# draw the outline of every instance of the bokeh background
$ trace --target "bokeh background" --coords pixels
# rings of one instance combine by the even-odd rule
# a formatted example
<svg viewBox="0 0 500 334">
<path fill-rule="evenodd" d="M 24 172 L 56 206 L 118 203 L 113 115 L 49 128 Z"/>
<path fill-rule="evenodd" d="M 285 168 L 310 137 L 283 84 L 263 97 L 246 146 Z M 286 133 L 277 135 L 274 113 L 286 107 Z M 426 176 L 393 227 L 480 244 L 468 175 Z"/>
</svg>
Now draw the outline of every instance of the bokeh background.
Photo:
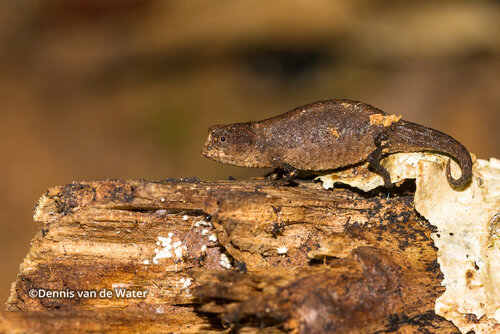
<svg viewBox="0 0 500 334">
<path fill-rule="evenodd" d="M 500 156 L 500 3 L 496 1 L 308 0 L 251 1 L 115 0 L 3 0 L 0 4 L 0 194 L 0 300 L 5 301 L 20 264 L 38 227 L 32 220 L 32 207 L 48 187 L 83 180 L 114 178 L 143 178 L 157 180 L 169 177 L 225 178 L 229 175 L 239 178 L 261 175 L 264 171 L 224 166 L 202 158 L 199 153 L 210 125 L 266 118 L 319 99 L 350 98 L 370 103 L 386 111 L 451 134 L 479 157 Z"/>
</svg>

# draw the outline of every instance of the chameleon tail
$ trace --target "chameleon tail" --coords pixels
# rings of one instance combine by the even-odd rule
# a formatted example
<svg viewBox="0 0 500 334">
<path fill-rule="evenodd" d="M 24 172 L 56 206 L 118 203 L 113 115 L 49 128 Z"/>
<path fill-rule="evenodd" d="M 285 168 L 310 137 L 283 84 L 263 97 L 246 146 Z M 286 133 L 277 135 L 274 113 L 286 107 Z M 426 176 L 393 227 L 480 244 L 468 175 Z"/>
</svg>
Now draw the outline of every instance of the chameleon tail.
<svg viewBox="0 0 500 334">
<path fill-rule="evenodd" d="M 466 156 L 463 156 L 461 160 L 459 157 L 459 163 L 462 171 L 461 175 L 458 179 L 454 179 L 451 173 L 451 159 L 448 160 L 446 167 L 446 174 L 448 182 L 455 187 L 460 188 L 464 186 L 468 183 L 472 176 L 472 160 L 467 150 L 461 145 L 466 152 Z"/>
<path fill-rule="evenodd" d="M 452 137 L 442 132 L 413 123 L 409 122 L 399 121 L 391 135 L 395 137 L 392 143 L 400 141 L 402 144 L 395 144 L 395 149 L 399 151 L 403 150 L 410 151 L 433 151 L 445 153 L 453 158 L 459 163 L 461 170 L 461 176 L 455 180 L 451 174 L 450 160 L 449 159 L 446 166 L 446 176 L 448 181 L 453 187 L 460 188 L 464 187 L 470 180 L 472 176 L 472 160 L 469 152 L 463 145 Z"/>
</svg>

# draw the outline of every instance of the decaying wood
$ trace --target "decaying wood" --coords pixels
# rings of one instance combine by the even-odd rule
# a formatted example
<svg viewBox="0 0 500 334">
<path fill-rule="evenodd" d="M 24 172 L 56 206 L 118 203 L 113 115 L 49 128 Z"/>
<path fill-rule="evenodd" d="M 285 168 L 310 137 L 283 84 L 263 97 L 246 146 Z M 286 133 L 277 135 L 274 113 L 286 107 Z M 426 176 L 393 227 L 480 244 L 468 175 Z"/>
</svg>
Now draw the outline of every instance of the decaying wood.
<svg viewBox="0 0 500 334">
<path fill-rule="evenodd" d="M 86 182 L 51 188 L 40 200 L 35 210 L 35 220 L 42 224 L 23 263 L 7 304 L 7 310 L 20 312 L 3 312 L 0 317 L 0 331 L 18 330 L 50 332 L 54 327 L 66 331 L 219 332 L 226 328 L 247 332 L 280 332 L 287 331 L 307 333 L 334 332 L 368 333 L 373 332 L 421 332 L 455 333 L 455 326 L 433 313 L 435 299 L 444 291 L 440 284 L 442 278 L 430 234 L 432 227 L 414 211 L 412 195 L 365 195 L 346 189 L 326 191 L 312 181 L 299 181 L 297 186 L 280 185 L 264 180 L 205 182 L 189 179 L 151 182 L 141 180 Z M 83 291 L 121 288 L 147 292 L 147 298 L 32 298 L 28 295 L 31 289 Z M 169 236 L 179 251 L 170 257 L 153 260 L 164 248 L 162 241 Z"/>
</svg>

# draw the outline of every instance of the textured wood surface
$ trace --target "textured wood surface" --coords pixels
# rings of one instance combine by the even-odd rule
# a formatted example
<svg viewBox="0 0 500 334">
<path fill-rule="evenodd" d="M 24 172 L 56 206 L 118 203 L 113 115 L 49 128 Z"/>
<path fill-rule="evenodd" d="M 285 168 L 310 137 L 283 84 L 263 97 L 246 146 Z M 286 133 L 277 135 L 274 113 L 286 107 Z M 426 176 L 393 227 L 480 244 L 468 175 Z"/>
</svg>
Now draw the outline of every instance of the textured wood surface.
<svg viewBox="0 0 500 334">
<path fill-rule="evenodd" d="M 456 327 L 433 313 L 435 300 L 443 291 L 440 283 L 442 279 L 430 234 L 432 227 L 414 211 L 412 194 L 362 194 L 346 189 L 326 191 L 312 181 L 300 181 L 294 186 L 281 185 L 264 180 L 202 182 L 194 179 L 157 182 L 115 180 L 77 183 L 49 189 L 36 206 L 34 218 L 41 226 L 23 263 L 7 304 L 8 311 L 0 315 L 0 331 L 18 330 L 48 332 L 57 328 L 64 331 L 219 332 L 228 328 L 245 332 L 276 332 L 287 331 L 307 333 L 330 332 L 370 333 L 375 332 L 410 332 L 455 333 Z M 30 290 L 74 291 L 113 290 L 147 291 L 147 298 L 30 298 Z M 170 248 L 171 258 L 158 256 Z"/>
</svg>

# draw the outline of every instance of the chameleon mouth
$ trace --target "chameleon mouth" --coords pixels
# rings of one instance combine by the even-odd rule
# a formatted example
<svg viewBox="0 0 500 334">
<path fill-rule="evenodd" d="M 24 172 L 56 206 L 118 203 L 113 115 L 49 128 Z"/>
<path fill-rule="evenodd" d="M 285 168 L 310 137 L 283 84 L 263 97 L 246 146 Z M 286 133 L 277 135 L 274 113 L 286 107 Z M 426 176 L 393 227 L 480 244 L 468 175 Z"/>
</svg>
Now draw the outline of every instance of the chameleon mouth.
<svg viewBox="0 0 500 334">
<path fill-rule="evenodd" d="M 225 154 L 222 152 L 212 149 L 202 150 L 202 155 L 205 157 L 216 161 L 225 163 L 228 160 Z"/>
<path fill-rule="evenodd" d="M 202 155 L 203 156 L 207 158 L 213 159 L 215 158 L 214 149 L 207 145 L 203 148 L 201 153 Z"/>
<path fill-rule="evenodd" d="M 213 147 L 209 144 L 207 143 L 204 148 L 203 148 L 201 153 L 204 157 L 208 158 L 217 162 L 233 165 L 235 164 L 232 160 L 231 156 L 229 156 L 221 150 L 215 147 Z"/>
<path fill-rule="evenodd" d="M 224 157 L 224 153 L 219 150 L 218 149 L 211 146 L 211 138 L 209 137 L 201 153 L 204 157 L 217 161 L 222 161 Z"/>
</svg>

